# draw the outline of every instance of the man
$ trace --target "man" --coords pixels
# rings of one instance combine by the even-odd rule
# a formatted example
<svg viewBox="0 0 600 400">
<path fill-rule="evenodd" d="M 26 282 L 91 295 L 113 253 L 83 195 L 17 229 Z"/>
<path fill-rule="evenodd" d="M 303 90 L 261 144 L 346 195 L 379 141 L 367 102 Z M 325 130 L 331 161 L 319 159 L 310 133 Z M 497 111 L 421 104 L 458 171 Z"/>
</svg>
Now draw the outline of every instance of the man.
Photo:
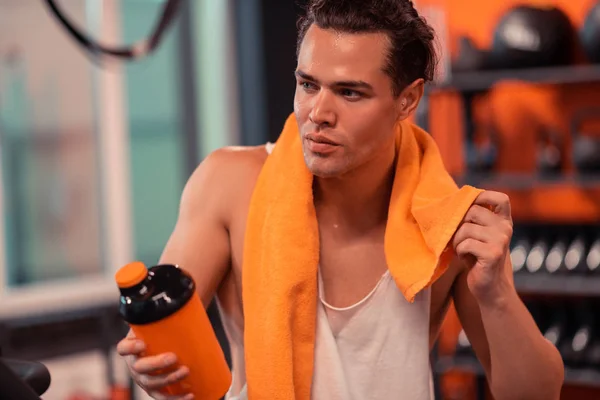
<svg viewBox="0 0 600 400">
<path fill-rule="evenodd" d="M 432 78 L 435 60 L 432 29 L 420 18 L 409 0 L 313 0 L 300 27 L 294 112 L 302 142 L 305 164 L 314 176 L 314 203 L 320 239 L 319 271 L 320 305 L 332 326 L 316 328 L 334 331 L 334 339 L 346 325 L 335 327 L 334 313 L 362 308 L 360 316 L 383 313 L 387 299 L 398 289 L 388 283 L 384 241 L 396 162 L 395 126 L 414 112 L 422 96 L 424 82 Z M 377 323 L 393 325 L 398 332 L 376 339 L 381 354 L 408 343 L 424 357 L 402 353 L 403 359 L 385 361 L 394 364 L 378 371 L 382 355 L 363 353 L 364 359 L 349 361 L 337 371 L 329 371 L 322 338 L 317 333 L 312 398 L 396 398 L 429 399 L 427 370 L 412 368 L 427 362 L 423 360 L 435 341 L 449 304 L 453 300 L 466 334 L 484 368 L 495 399 L 558 399 L 564 372 L 560 354 L 542 335 L 514 289 L 508 248 L 512 233 L 509 199 L 502 193 L 486 191 L 477 197 L 448 244 L 456 256 L 419 304 L 427 308 L 407 307 L 412 319 L 410 324 L 399 315 Z M 193 275 L 205 306 L 216 293 L 231 349 L 234 381 L 229 396 L 245 397 L 244 320 L 242 298 L 242 268 L 247 217 L 255 185 L 270 149 L 263 147 L 228 148 L 215 151 L 199 166 L 184 189 L 178 221 L 160 261 L 181 265 Z M 188 372 L 185 366 L 166 376 L 148 375 L 176 363 L 172 354 L 137 358 L 145 346 L 131 336 L 119 343 L 118 352 L 127 357 L 135 381 L 156 399 L 168 399 L 158 389 L 185 376 Z M 386 375 L 382 385 L 361 375 L 353 379 L 353 364 L 363 363 L 372 361 L 373 375 Z M 424 341 L 410 326 L 425 321 L 428 334 Z M 401 376 L 408 377 L 400 387 L 394 381 Z M 411 384 L 414 396 L 401 393 Z"/>
</svg>

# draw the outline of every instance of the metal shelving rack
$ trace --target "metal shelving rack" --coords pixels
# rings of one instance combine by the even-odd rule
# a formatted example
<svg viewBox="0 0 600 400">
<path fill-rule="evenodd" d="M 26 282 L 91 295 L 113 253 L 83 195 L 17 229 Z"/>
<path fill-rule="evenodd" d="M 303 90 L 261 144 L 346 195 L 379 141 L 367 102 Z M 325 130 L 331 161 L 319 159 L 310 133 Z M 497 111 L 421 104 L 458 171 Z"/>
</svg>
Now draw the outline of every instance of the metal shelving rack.
<svg viewBox="0 0 600 400">
<path fill-rule="evenodd" d="M 434 369 L 437 374 L 453 370 L 459 370 L 465 372 L 472 373 L 478 377 L 485 379 L 485 373 L 480 363 L 476 360 L 474 356 L 458 356 L 454 357 L 442 357 L 437 360 Z M 575 369 L 566 367 L 565 370 L 565 383 L 596 388 L 600 389 L 600 371 L 585 369 Z"/>
<path fill-rule="evenodd" d="M 427 86 L 421 103 L 416 115 L 416 123 L 426 130 L 429 129 L 430 97 L 438 93 L 447 92 L 459 93 L 463 102 L 463 119 L 465 128 L 464 137 L 469 140 L 474 137 L 475 128 L 472 111 L 474 99 L 479 95 L 486 93 L 502 82 L 522 82 L 541 85 L 566 85 L 600 83 L 600 65 L 581 65 L 575 66 L 489 71 L 451 73 L 447 81 L 434 83 Z M 556 177 L 547 177 L 532 175 L 466 173 L 455 178 L 459 185 L 469 184 L 480 187 L 501 190 L 527 191 L 540 187 L 547 187 L 557 185 L 570 185 L 587 189 L 600 189 L 600 175 L 575 175 Z M 584 297 L 600 298 L 600 276 L 576 276 L 536 274 L 532 275 L 515 274 L 515 286 L 520 294 L 531 296 Z M 436 376 L 450 370 L 455 370 L 472 373 L 477 377 L 479 398 L 484 399 L 486 378 L 482 367 L 474 355 L 458 355 L 450 357 L 438 357 L 434 355 L 433 370 Z M 600 389 L 600 371 L 591 369 L 579 369 L 565 368 L 565 384 L 592 387 Z"/>
</svg>

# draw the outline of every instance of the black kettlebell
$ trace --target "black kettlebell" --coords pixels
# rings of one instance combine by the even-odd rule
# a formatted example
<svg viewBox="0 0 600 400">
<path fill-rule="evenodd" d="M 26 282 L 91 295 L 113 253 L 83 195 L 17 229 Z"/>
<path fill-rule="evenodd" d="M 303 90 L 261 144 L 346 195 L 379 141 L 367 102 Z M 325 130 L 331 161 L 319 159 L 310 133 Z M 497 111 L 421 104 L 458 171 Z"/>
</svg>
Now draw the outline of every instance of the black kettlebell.
<svg viewBox="0 0 600 400">
<path fill-rule="evenodd" d="M 555 130 L 544 127 L 538 131 L 537 142 L 537 167 L 539 175 L 559 175 L 563 168 L 564 159 L 563 152 L 563 145 L 560 134 Z"/>
<path fill-rule="evenodd" d="M 489 54 L 491 64 L 496 68 L 525 68 L 555 66 L 569 64 L 572 60 L 572 54 L 573 42 L 576 32 L 569 18 L 562 9 L 555 7 L 539 7 L 528 5 L 519 5 L 510 9 L 502 16 L 494 30 L 493 42 Z"/>
<path fill-rule="evenodd" d="M 594 63 L 600 63 L 600 2 L 597 2 L 590 10 L 585 19 L 579 34 L 582 47 L 589 60 Z"/>
<path fill-rule="evenodd" d="M 579 172 L 600 172 L 600 134 L 594 135 L 582 131 L 581 127 L 584 122 L 595 119 L 600 120 L 600 107 L 583 109 L 575 113 L 571 120 L 572 153 L 573 157 L 573 161 L 576 167 Z"/>
<path fill-rule="evenodd" d="M 487 52 L 478 48 L 469 37 L 464 36 L 459 38 L 459 48 L 457 57 L 452 61 L 452 70 L 456 72 L 466 72 L 481 71 L 488 68 L 488 60 L 489 56 Z"/>
</svg>

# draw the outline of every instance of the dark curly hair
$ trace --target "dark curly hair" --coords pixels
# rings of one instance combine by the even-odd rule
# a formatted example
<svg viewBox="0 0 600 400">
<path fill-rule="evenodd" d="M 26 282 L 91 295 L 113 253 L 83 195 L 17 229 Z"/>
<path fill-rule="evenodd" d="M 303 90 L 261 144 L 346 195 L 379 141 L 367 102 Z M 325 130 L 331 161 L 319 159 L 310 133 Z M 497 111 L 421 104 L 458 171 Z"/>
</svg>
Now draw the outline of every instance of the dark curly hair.
<svg viewBox="0 0 600 400">
<path fill-rule="evenodd" d="M 422 78 L 427 82 L 432 80 L 437 62 L 437 58 L 434 46 L 434 31 L 418 13 L 414 7 L 411 0 L 309 0 L 306 9 L 306 14 L 298 20 L 297 54 L 306 33 L 311 25 L 315 24 L 322 29 L 332 29 L 340 32 L 353 33 L 385 33 L 390 41 L 389 52 L 384 70 L 394 83 L 392 88 L 394 96 L 398 96 L 405 87 L 417 79 Z"/>
</svg>

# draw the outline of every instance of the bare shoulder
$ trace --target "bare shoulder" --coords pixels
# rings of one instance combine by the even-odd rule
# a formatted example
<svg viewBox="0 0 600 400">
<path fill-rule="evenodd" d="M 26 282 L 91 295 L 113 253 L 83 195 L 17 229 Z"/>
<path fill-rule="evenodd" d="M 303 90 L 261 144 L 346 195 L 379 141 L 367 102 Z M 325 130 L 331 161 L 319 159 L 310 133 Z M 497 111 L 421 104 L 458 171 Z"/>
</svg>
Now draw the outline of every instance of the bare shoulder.
<svg viewBox="0 0 600 400">
<path fill-rule="evenodd" d="M 190 202 L 194 206 L 198 206 L 201 201 L 203 206 L 217 213 L 222 220 L 229 220 L 231 207 L 236 208 L 236 199 L 252 192 L 256 181 L 268 154 L 264 145 L 261 146 L 233 146 L 220 148 L 210 153 L 198 166 L 186 184 L 182 197 L 182 202 Z"/>
<path fill-rule="evenodd" d="M 238 192 L 244 188 L 249 187 L 253 188 L 257 178 L 266 160 L 268 155 L 264 146 L 233 146 L 221 148 L 213 152 L 205 159 L 206 169 L 210 170 L 215 176 L 215 184 L 220 185 L 223 190 L 234 190 Z"/>
<path fill-rule="evenodd" d="M 229 176 L 230 173 L 232 178 L 258 173 L 261 169 L 268 155 L 264 145 L 258 146 L 231 146 L 221 148 L 213 152 L 204 161 L 221 170 Z"/>
</svg>

